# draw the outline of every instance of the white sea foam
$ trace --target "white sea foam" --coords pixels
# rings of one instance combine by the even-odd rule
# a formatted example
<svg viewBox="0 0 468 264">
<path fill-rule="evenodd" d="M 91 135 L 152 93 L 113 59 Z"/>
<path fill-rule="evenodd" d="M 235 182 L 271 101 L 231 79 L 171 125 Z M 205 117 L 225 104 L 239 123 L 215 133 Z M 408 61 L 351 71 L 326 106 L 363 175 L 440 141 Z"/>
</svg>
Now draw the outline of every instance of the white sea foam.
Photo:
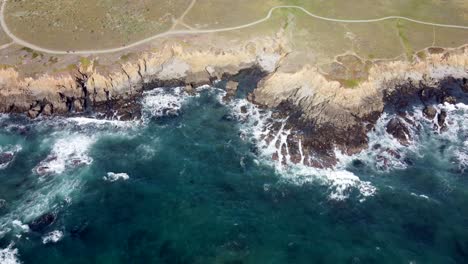
<svg viewBox="0 0 468 264">
<path fill-rule="evenodd" d="M 301 185 L 307 183 L 315 183 L 328 186 L 329 190 L 329 199 L 340 201 L 347 199 L 356 191 L 356 195 L 362 202 L 367 197 L 372 196 L 377 192 L 377 188 L 373 186 L 370 182 L 360 180 L 359 177 L 339 166 L 333 169 L 321 169 L 309 167 L 304 165 L 305 155 L 300 140 L 298 143 L 298 147 L 300 155 L 300 160 L 298 164 L 291 163 L 291 157 L 287 139 L 292 131 L 286 128 L 286 119 L 273 119 L 271 111 L 263 110 L 245 100 L 235 100 L 230 104 L 234 114 L 242 124 L 240 129 L 242 138 L 253 142 L 259 150 L 261 161 L 273 165 L 282 178 L 288 182 Z M 272 133 L 273 121 L 282 124 Z M 273 155 L 278 156 L 277 161 L 272 160 Z M 270 136 L 274 138 L 268 141 L 265 139 Z"/>
<path fill-rule="evenodd" d="M 141 144 L 136 148 L 137 154 L 138 152 L 141 156 L 139 157 L 143 160 L 149 160 L 155 156 L 157 151 L 157 149 L 153 146 L 155 145 L 145 144 Z"/>
<path fill-rule="evenodd" d="M 351 157 L 336 150 L 338 162 L 332 173 L 328 170 L 319 170 L 306 167 L 299 169 L 295 169 L 291 172 L 292 168 L 303 167 L 305 157 L 301 142 L 298 142 L 298 150 L 301 156 L 298 164 L 293 164 L 289 161 L 290 157 L 290 150 L 287 139 L 292 132 L 285 127 L 286 120 L 274 119 L 270 111 L 260 109 L 245 100 L 236 100 L 230 105 L 241 124 L 241 137 L 254 142 L 263 161 L 268 161 L 286 178 L 290 181 L 301 183 L 322 178 L 331 186 L 331 198 L 339 200 L 346 197 L 353 189 L 357 189 L 362 197 L 366 197 L 375 193 L 377 189 L 369 182 L 360 180 L 356 175 L 352 175 L 346 169 L 354 160 L 359 160 L 367 166 L 374 168 L 376 172 L 387 172 L 391 170 L 401 170 L 407 168 L 411 163 L 412 158 L 421 158 L 425 155 L 437 152 L 439 147 L 445 145 L 449 146 L 443 159 L 450 158 L 462 171 L 468 168 L 468 106 L 460 103 L 455 105 L 443 104 L 434 106 L 440 112 L 445 110 L 448 114 L 443 128 L 438 125 L 437 118 L 430 120 L 423 116 L 423 107 L 415 107 L 409 110 L 404 117 L 390 114 L 383 114 L 377 122 L 374 129 L 368 134 L 369 140 L 369 148 Z M 408 144 L 404 145 L 386 131 L 386 127 L 391 118 L 400 118 L 401 122 L 409 129 Z M 273 129 L 273 123 L 282 124 Z M 272 156 L 275 156 L 276 162 L 272 161 Z"/>
<path fill-rule="evenodd" d="M 105 181 L 114 182 L 120 180 L 128 180 L 130 178 L 128 174 L 126 173 L 118 173 L 108 172 L 106 177 L 105 175 L 103 178 Z"/>
<path fill-rule="evenodd" d="M 384 172 L 386 171 L 398 169 L 404 169 L 408 166 L 405 160 L 409 154 L 414 154 L 418 155 L 418 151 L 417 144 L 414 144 L 419 137 L 418 133 L 414 130 L 413 126 L 408 124 L 405 120 L 401 120 L 409 129 L 411 139 L 408 146 L 403 145 L 395 138 L 386 132 L 386 124 L 395 116 L 384 113 L 379 119 L 376 124 L 373 131 L 368 133 L 369 145 L 368 149 L 361 152 L 355 155 L 351 156 L 344 154 L 339 151 L 335 151 L 335 154 L 342 165 L 348 166 L 353 160 L 358 159 L 370 166 L 372 166 L 375 170 Z"/>
<path fill-rule="evenodd" d="M 45 244 L 52 243 L 56 243 L 62 239 L 63 237 L 63 232 L 59 230 L 55 230 L 49 233 L 48 233 L 42 237 L 42 243 Z"/>
<path fill-rule="evenodd" d="M 67 205 L 71 200 L 71 196 L 74 191 L 82 186 L 82 180 L 80 174 L 72 173 L 68 173 L 55 177 L 39 177 L 34 190 L 30 190 L 19 200 L 11 204 L 13 210 L 0 218 L 0 229 L 4 235 L 10 232 L 15 236 L 28 231 L 27 225 L 22 224 L 32 221 L 44 213 L 53 211 Z M 53 174 L 59 174 L 76 167 L 90 164 L 92 160 L 88 155 L 89 150 L 94 141 L 94 136 L 90 137 L 82 134 L 70 134 L 64 135 L 61 133 L 56 136 L 60 137 L 54 144 L 50 153 L 46 159 L 40 162 L 33 171 L 35 173 L 40 173 L 40 175 Z"/>
<path fill-rule="evenodd" d="M 92 158 L 88 156 L 88 151 L 95 140 L 90 136 L 77 134 L 58 139 L 55 143 L 49 156 L 39 163 L 34 169 L 37 174 L 42 175 L 59 174 L 63 173 L 66 169 L 79 167 L 80 166 L 92 164 Z"/>
<path fill-rule="evenodd" d="M 0 263 L 3 264 L 20 264 L 21 262 L 18 257 L 19 257 L 18 250 L 14 248 L 13 249 L 13 244 L 10 244 L 7 248 L 3 249 L 0 250 Z"/>
<path fill-rule="evenodd" d="M 199 92 L 207 90 L 215 89 L 217 89 L 209 85 L 204 85 L 196 87 L 196 91 Z"/>
<path fill-rule="evenodd" d="M 122 128 L 131 127 L 132 127 L 139 122 L 137 121 L 124 121 L 118 120 L 100 119 L 84 117 L 72 117 L 65 119 L 79 126 L 87 126 L 91 125 L 96 126 L 110 126 Z"/>
<path fill-rule="evenodd" d="M 327 186 L 329 191 L 328 197 L 330 200 L 341 201 L 348 199 L 354 193 L 355 195 L 361 202 L 377 193 L 377 188 L 368 181 L 363 181 L 353 173 L 344 169 L 337 168 L 325 169 L 319 169 L 297 164 L 299 165 L 292 165 L 287 169 L 280 171 L 282 177 L 289 182 L 301 185 L 308 183 L 314 183 Z"/>
<path fill-rule="evenodd" d="M 437 117 L 433 120 L 429 120 L 423 116 L 423 107 L 415 107 L 411 109 L 404 119 L 401 119 L 409 129 L 412 139 L 407 147 L 403 145 L 386 132 L 386 124 L 394 115 L 384 114 L 378 121 L 374 130 L 369 135 L 369 148 L 359 154 L 347 159 L 348 162 L 354 159 L 359 159 L 381 171 L 407 168 L 406 158 L 411 155 L 418 157 L 437 151 L 440 146 L 448 146 L 443 158 L 451 158 L 461 171 L 468 167 L 468 106 L 464 104 L 460 103 L 454 105 L 446 103 L 434 106 L 440 114 L 444 110 L 447 114 L 444 124 L 440 126 L 437 121 Z M 346 157 L 341 158 L 345 161 Z"/>
<path fill-rule="evenodd" d="M 20 232 L 29 232 L 29 230 L 30 230 L 28 225 L 24 224 L 19 220 L 13 220 L 12 223 L 12 225 L 16 228 L 20 229 Z"/>
<path fill-rule="evenodd" d="M 431 199 L 426 195 L 422 194 L 418 195 L 418 194 L 412 192 L 411 195 L 413 196 L 427 200 Z"/>
<path fill-rule="evenodd" d="M 460 103 L 455 105 L 447 104 L 440 104 L 434 106 L 439 113 L 443 111 L 447 112 L 447 116 L 443 126 L 439 126 L 436 116 L 433 120 L 429 120 L 424 116 L 422 107 L 415 107 L 408 111 L 404 118 L 399 118 L 409 130 L 411 139 L 408 145 L 403 145 L 391 135 L 386 132 L 386 126 L 389 121 L 396 116 L 384 113 L 377 122 L 373 131 L 368 134 L 369 140 L 369 148 L 358 154 L 350 157 L 337 152 L 337 155 L 341 161 L 347 164 L 354 160 L 358 159 L 373 167 L 378 171 L 400 170 L 409 167 L 406 158 L 410 156 L 421 157 L 427 154 L 435 151 L 440 146 L 445 144 L 449 146 L 448 151 L 446 156 L 454 156 L 461 170 L 468 165 L 468 143 L 466 143 L 468 135 L 468 106 Z"/>
<path fill-rule="evenodd" d="M 169 89 L 165 88 L 156 88 L 150 91 L 143 92 L 143 98 L 142 102 L 143 110 L 143 116 L 144 120 L 153 117 L 158 117 L 174 115 L 178 115 L 179 111 L 183 104 L 190 95 L 184 91 L 184 87 L 178 87 Z"/>
</svg>

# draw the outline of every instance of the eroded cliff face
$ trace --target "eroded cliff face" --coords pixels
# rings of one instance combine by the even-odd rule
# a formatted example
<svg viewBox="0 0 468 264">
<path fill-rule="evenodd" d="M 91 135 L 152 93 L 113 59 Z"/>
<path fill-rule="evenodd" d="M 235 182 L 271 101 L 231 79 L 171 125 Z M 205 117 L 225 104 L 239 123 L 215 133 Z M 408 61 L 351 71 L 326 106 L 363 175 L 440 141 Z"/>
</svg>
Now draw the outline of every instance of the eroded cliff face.
<svg viewBox="0 0 468 264">
<path fill-rule="evenodd" d="M 93 111 L 128 119 L 139 117 L 139 110 L 135 102 L 141 95 L 143 90 L 147 87 L 191 85 L 195 86 L 210 84 L 214 81 L 236 75 L 242 70 L 255 67 L 267 72 L 273 71 L 285 52 L 280 38 L 262 38 L 229 48 L 214 46 L 207 46 L 202 49 L 185 46 L 176 42 L 167 42 L 156 51 L 142 52 L 136 59 L 122 63 L 118 61 L 114 67 L 101 67 L 93 61 L 89 63 L 82 63 L 76 67 L 60 73 L 52 74 L 47 74 L 31 77 L 24 77 L 14 68 L 0 68 L 0 112 L 27 113 L 31 118 L 41 115 L 80 113 L 87 111 Z"/>
<path fill-rule="evenodd" d="M 283 140 L 286 146 L 273 142 L 278 146 L 278 152 L 272 158 L 282 162 L 303 163 L 308 166 L 329 167 L 336 163 L 335 153 L 336 149 L 348 154 L 355 154 L 368 146 L 367 135 L 386 108 L 398 109 L 404 98 L 418 97 L 427 86 L 446 95 L 438 95 L 438 103 L 453 95 L 445 90 L 442 84 L 458 85 L 462 91 L 467 91 L 468 46 L 455 49 L 429 48 L 418 53 L 412 62 L 398 60 L 376 61 L 365 61 L 352 54 L 339 55 L 327 70 L 314 65 L 294 62 L 289 44 L 280 34 L 270 38 L 264 37 L 234 44 L 227 47 L 206 43 L 202 46 L 195 47 L 174 41 L 169 41 L 159 45 L 157 50 L 142 52 L 130 61 L 114 61 L 113 67 L 103 67 L 95 61 L 81 64 L 64 72 L 27 77 L 13 68 L 0 68 L 0 112 L 24 113 L 34 118 L 41 115 L 99 113 L 108 118 L 135 119 L 141 115 L 138 101 L 144 89 L 162 86 L 182 86 L 193 87 L 212 83 L 217 80 L 234 80 L 239 73 L 247 69 L 257 69 L 263 78 L 248 99 L 257 104 L 275 111 L 276 120 L 287 120 L 280 124 L 272 119 L 270 136 L 264 137 L 266 141 L 279 140 L 273 134 L 289 131 Z M 390 126 L 390 130 L 397 137 L 406 134 L 397 119 Z"/>
<path fill-rule="evenodd" d="M 282 71 L 281 67 L 262 81 L 254 92 L 253 100 L 258 104 L 278 110 L 282 119 L 287 119 L 288 125 L 287 149 L 279 149 L 275 158 L 287 153 L 293 163 L 304 162 L 308 165 L 323 167 L 333 166 L 336 162 L 335 151 L 338 150 L 350 155 L 357 153 L 368 147 L 367 135 L 386 108 L 401 113 L 410 102 L 420 99 L 422 104 L 431 103 L 455 102 L 457 97 L 465 96 L 458 91 L 468 92 L 468 47 L 447 50 L 430 48 L 418 53 L 422 58 L 415 58 L 414 62 L 402 61 L 376 61 L 369 65 L 365 79 L 353 87 L 346 87 L 338 80 L 333 80 L 312 65 L 306 65 L 297 71 Z M 394 122 L 389 127 L 389 132 L 401 140 L 405 129 Z M 434 95 L 429 99 L 420 97 L 423 90 Z M 312 153 L 305 157 L 303 153 Z M 271 134 L 279 133 L 278 129 Z"/>
</svg>

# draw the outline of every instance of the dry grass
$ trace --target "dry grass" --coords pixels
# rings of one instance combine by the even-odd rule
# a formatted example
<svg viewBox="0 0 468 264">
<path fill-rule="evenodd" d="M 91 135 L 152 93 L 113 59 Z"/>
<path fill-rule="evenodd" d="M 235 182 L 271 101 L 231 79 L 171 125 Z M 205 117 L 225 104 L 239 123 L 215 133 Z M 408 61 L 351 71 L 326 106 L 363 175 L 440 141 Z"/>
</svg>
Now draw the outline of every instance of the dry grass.
<svg viewBox="0 0 468 264">
<path fill-rule="evenodd" d="M 179 17 L 189 5 L 190 0 L 166 0 L 162 1 L 144 0 L 133 1 L 121 0 L 82 0 L 78 1 L 64 0 L 60 1 L 50 0 L 37 0 L 31 1 L 24 0 L 20 1 L 9 1 L 6 6 L 6 22 L 14 34 L 34 44 L 45 47 L 65 50 L 107 48 L 117 47 L 166 31 L 172 26 L 172 20 Z"/>
<path fill-rule="evenodd" d="M 1 28 L 0 29 L 0 45 L 6 44 L 12 41 L 11 40 L 11 39 L 5 34 Z"/>
<path fill-rule="evenodd" d="M 146 0 L 131 1 L 123 0 L 84 0 L 80 1 L 64 0 L 60 1 L 44 0 L 20 0 L 8 2 L 6 13 L 7 22 L 12 31 L 21 38 L 40 46 L 63 50 L 115 48 L 171 29 L 173 18 L 178 18 L 189 6 L 191 0 L 166 0 L 162 1 Z M 468 42 L 468 30 L 439 28 L 408 22 L 393 20 L 371 23 L 354 24 L 330 22 L 310 17 L 296 9 L 282 9 L 275 11 L 270 20 L 252 27 L 239 30 L 207 35 L 207 41 L 219 41 L 218 37 L 223 36 L 226 48 L 238 42 L 258 37 L 274 35 L 281 31 L 288 38 L 292 48 L 292 53 L 286 60 L 283 67 L 308 64 L 313 65 L 324 65 L 332 63 L 337 55 L 348 53 L 355 54 L 364 60 L 389 59 L 405 54 L 408 59 L 419 50 L 429 46 L 456 47 Z M 435 0 L 252 0 L 197 0 L 196 4 L 185 17 L 184 22 L 193 28 L 210 29 L 237 26 L 263 18 L 271 7 L 285 4 L 302 6 L 316 14 L 335 18 L 350 19 L 374 18 L 391 15 L 402 15 L 433 22 L 468 25 L 466 14 L 468 9 L 466 2 L 458 0 L 447 1 Z M 133 57 L 134 50 L 119 54 L 121 62 Z M 352 88 L 358 84 L 358 78 L 349 78 L 347 85 Z M 0 30 L 0 45 L 3 36 Z"/>
</svg>

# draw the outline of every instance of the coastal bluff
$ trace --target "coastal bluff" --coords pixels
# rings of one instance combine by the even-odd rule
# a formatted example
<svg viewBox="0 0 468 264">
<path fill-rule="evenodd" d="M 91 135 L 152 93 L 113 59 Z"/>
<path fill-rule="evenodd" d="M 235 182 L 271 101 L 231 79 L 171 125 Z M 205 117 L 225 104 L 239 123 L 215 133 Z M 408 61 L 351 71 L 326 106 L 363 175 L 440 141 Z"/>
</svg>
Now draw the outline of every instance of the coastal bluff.
<svg viewBox="0 0 468 264">
<path fill-rule="evenodd" d="M 403 87 L 409 98 L 414 97 L 427 86 L 436 91 L 447 91 L 446 85 L 458 85 L 462 91 L 468 92 L 468 46 L 450 49 L 432 47 L 421 50 L 410 60 L 401 59 L 387 60 L 365 60 L 354 54 L 348 53 L 337 56 L 329 68 L 321 68 L 302 60 L 298 63 L 295 59 L 298 55 L 282 33 L 270 38 L 263 37 L 234 43 L 227 47 L 207 42 L 194 46 L 186 45 L 175 40 L 163 41 L 157 45 L 159 49 L 145 50 L 122 61 L 122 56 L 109 59 L 103 65 L 99 58 L 81 60 L 76 66 L 57 72 L 29 75 L 13 67 L 0 67 L 0 112 L 26 114 L 32 118 L 55 115 L 81 115 L 100 112 L 102 118 L 137 119 L 141 116 L 138 101 L 145 89 L 157 87 L 197 87 L 203 85 L 212 85 L 218 81 L 238 81 L 241 72 L 250 71 L 258 75 L 259 82 L 247 98 L 258 106 L 276 111 L 277 116 L 287 120 L 287 126 L 292 132 L 288 151 L 291 160 L 299 163 L 299 152 L 312 153 L 305 165 L 329 167 L 337 162 L 333 151 L 337 149 L 347 154 L 355 154 L 367 147 L 367 134 L 388 106 L 396 103 L 389 99 L 400 93 Z M 456 95 L 448 94 L 436 103 L 444 103 L 446 97 Z M 350 76 L 355 82 L 349 83 Z"/>
</svg>

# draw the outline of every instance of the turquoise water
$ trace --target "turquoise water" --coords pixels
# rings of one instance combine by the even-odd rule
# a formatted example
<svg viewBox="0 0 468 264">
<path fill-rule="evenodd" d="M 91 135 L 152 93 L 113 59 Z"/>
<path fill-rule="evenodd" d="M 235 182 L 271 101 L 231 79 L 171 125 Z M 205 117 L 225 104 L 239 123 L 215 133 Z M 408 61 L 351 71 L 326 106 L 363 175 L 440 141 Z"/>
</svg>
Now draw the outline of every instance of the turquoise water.
<svg viewBox="0 0 468 264">
<path fill-rule="evenodd" d="M 220 102 L 221 90 L 204 89 L 199 96 L 189 96 L 180 91 L 172 92 L 159 89 L 146 94 L 144 100 L 144 122 L 107 122 L 84 118 L 59 118 L 31 122 L 23 118 L 4 116 L 0 121 L 0 147 L 15 154 L 15 158 L 0 173 L 0 198 L 4 201 L 0 210 L 0 263 L 465 263 L 468 256 L 468 173 L 464 172 L 465 135 L 465 109 L 453 109 L 454 126 L 443 136 L 434 134 L 430 129 L 420 131 L 415 147 L 403 148 L 377 130 L 371 135 L 371 142 L 393 145 L 401 156 L 385 159 L 376 151 L 369 150 L 355 157 L 346 159 L 333 171 L 309 169 L 298 166 L 282 166 L 274 163 L 255 139 L 255 131 L 260 122 L 239 118 L 236 107 L 247 102 L 239 99 L 229 104 Z M 26 226 L 45 213 L 53 213 L 53 222 L 32 228 Z"/>
</svg>

